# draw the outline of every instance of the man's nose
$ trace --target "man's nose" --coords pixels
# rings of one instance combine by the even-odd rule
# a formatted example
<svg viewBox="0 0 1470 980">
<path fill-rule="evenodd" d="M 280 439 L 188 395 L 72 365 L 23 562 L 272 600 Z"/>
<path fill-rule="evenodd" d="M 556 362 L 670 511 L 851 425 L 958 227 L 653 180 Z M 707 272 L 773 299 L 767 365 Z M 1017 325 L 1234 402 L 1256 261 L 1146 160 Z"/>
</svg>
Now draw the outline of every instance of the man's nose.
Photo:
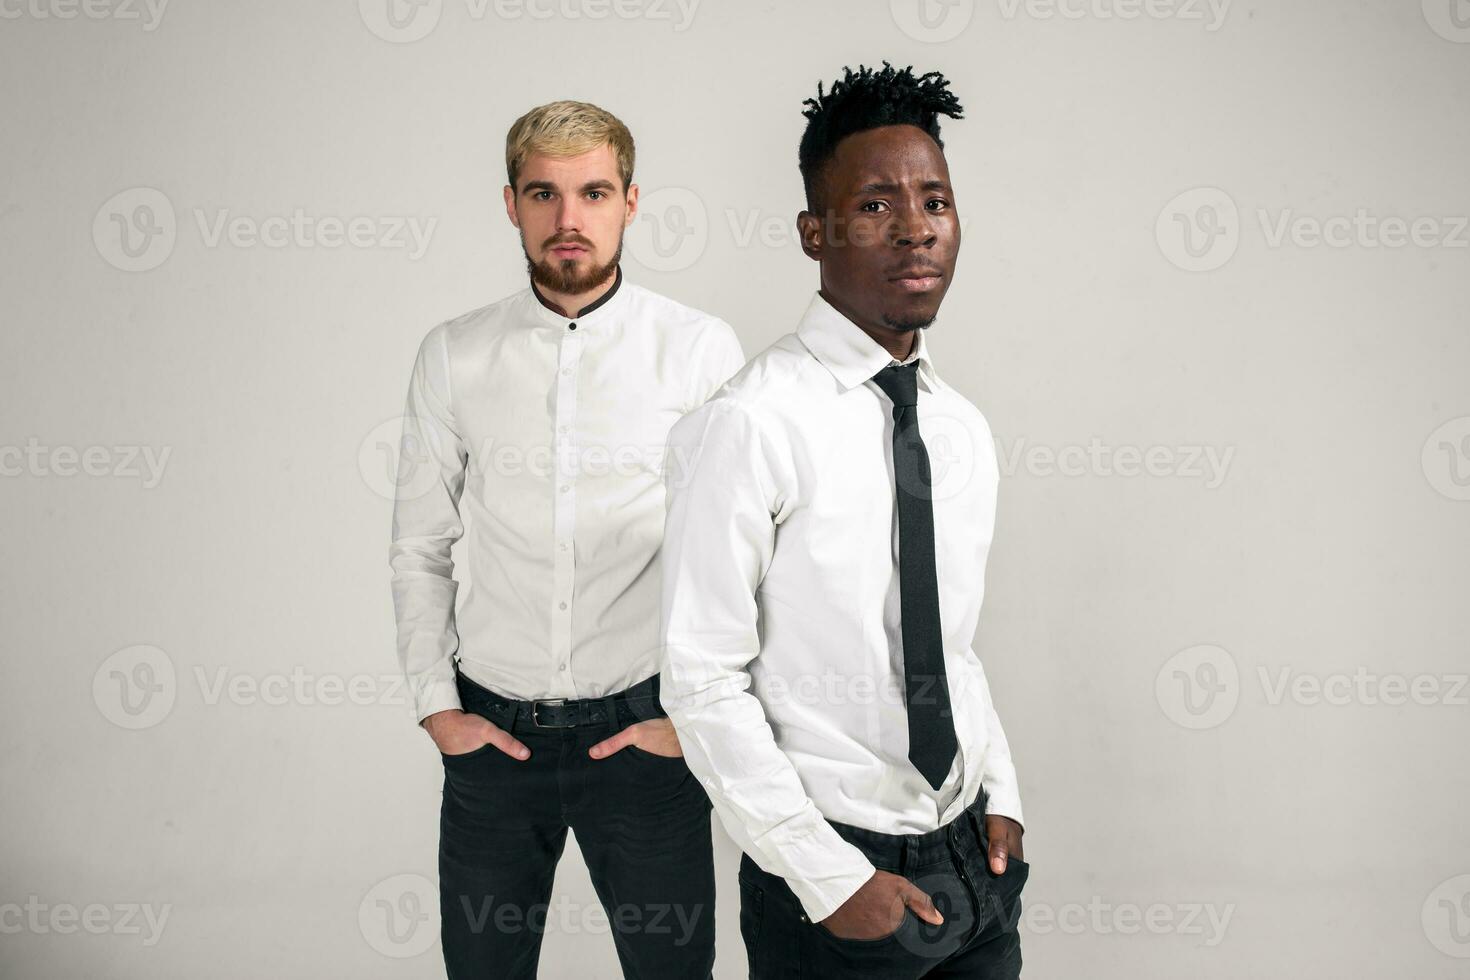
<svg viewBox="0 0 1470 980">
<path fill-rule="evenodd" d="M 579 232 L 581 225 L 581 212 L 580 207 L 576 202 L 569 200 L 564 200 L 557 212 L 557 229 L 558 233 L 571 232 Z"/>
</svg>

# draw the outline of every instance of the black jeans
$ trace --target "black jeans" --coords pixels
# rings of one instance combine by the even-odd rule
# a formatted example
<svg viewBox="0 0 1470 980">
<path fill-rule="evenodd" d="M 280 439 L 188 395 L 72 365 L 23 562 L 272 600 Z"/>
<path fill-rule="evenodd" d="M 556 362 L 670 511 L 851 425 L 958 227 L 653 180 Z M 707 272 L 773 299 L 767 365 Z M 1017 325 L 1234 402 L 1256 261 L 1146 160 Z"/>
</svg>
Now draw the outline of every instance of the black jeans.
<svg viewBox="0 0 1470 980">
<path fill-rule="evenodd" d="M 629 747 L 601 760 L 590 759 L 587 749 L 627 724 L 618 722 L 559 729 L 536 728 L 521 720 L 512 733 L 532 750 L 530 759 L 520 762 L 489 745 L 462 755 L 445 756 L 439 863 L 443 949 L 450 980 L 535 978 L 543 933 L 557 928 L 558 909 L 550 906 L 554 871 L 570 829 L 574 831 L 605 914 L 592 919 L 611 933 L 624 976 L 636 980 L 703 980 L 711 975 L 714 953 L 714 880 L 708 796 L 681 759 L 662 757 Z M 490 693 L 461 676 L 459 686 L 464 708 L 503 723 L 489 707 Z M 573 910 L 572 927 L 586 928 L 585 910 Z M 602 968 L 589 968 L 587 976 L 607 976 Z"/>
<path fill-rule="evenodd" d="M 1030 867 L 1012 856 L 1003 875 L 992 875 L 987 864 L 983 792 L 979 801 L 949 825 L 923 835 L 888 835 L 833 822 L 839 834 L 862 850 L 878 869 L 903 875 L 931 895 L 945 920 L 941 926 L 930 926 L 908 910 L 895 933 L 875 940 L 840 940 L 819 923 L 810 923 L 785 880 L 763 871 L 746 855 L 740 866 L 741 926 L 748 954 L 751 980 L 866 978 L 974 978 L 978 980 L 1014 980 L 1021 975 L 1021 954 L 1018 927 L 1020 895 Z"/>
</svg>

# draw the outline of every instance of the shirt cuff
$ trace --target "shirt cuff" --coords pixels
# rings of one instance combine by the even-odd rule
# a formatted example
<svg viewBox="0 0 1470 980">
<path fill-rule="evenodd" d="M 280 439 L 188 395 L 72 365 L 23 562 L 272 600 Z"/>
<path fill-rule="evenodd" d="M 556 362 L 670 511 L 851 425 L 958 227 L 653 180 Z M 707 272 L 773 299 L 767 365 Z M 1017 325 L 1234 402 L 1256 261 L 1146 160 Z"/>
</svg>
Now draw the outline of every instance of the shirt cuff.
<svg viewBox="0 0 1470 980">
<path fill-rule="evenodd" d="M 808 877 L 787 877 L 786 881 L 811 922 L 818 922 L 830 916 L 869 880 L 875 872 L 875 868 L 861 850 L 832 832 L 835 844 L 820 847 L 821 853 L 808 855 L 802 862 L 805 866 L 822 869 L 819 875 Z"/>
<path fill-rule="evenodd" d="M 414 689 L 414 703 L 417 722 L 421 722 L 428 716 L 441 711 L 462 709 L 462 705 L 456 681 L 452 677 L 447 679 L 437 679 L 421 684 L 410 682 Z"/>
<path fill-rule="evenodd" d="M 1018 788 L 1013 785 L 985 785 L 987 800 L 985 810 L 986 814 L 993 814 L 1009 818 L 1024 827 L 1023 813 Z"/>
</svg>

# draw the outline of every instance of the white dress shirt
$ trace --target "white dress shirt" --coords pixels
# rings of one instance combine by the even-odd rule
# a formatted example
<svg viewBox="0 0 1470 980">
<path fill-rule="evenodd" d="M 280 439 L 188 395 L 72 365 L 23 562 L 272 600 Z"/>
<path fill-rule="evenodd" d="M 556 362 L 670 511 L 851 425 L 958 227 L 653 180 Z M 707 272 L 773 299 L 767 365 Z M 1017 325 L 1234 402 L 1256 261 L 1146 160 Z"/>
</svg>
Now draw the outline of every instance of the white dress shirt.
<svg viewBox="0 0 1470 980">
<path fill-rule="evenodd" d="M 998 473 L 991 432 L 979 410 L 937 376 L 920 331 L 917 336 L 919 426 L 932 462 L 936 559 L 945 663 L 960 751 L 946 780 L 936 792 L 908 760 L 892 439 L 892 404 L 871 377 L 895 359 L 817 294 L 797 329 L 757 356 L 670 433 L 662 617 L 665 648 L 661 700 L 676 725 L 688 765 L 706 787 L 730 835 L 762 868 L 787 880 L 813 922 L 828 917 L 873 874 L 872 864 L 828 824 L 827 819 L 890 834 L 927 833 L 958 817 L 986 789 L 991 812 L 1022 820 L 1016 774 L 981 664 L 971 646 L 982 602 L 984 568 L 992 536 Z"/>
<path fill-rule="evenodd" d="M 612 291 L 571 319 L 543 306 L 531 288 L 431 329 L 419 348 L 408 391 L 390 555 L 400 661 L 409 682 L 418 718 L 459 706 L 453 655 L 468 679 L 505 696 L 522 699 L 598 697 L 625 689 L 659 671 L 659 550 L 666 511 L 661 467 L 669 428 L 744 364 L 739 342 L 727 323 L 622 280 L 621 272 Z M 451 547 L 467 531 L 468 582 L 457 619 Z"/>
</svg>

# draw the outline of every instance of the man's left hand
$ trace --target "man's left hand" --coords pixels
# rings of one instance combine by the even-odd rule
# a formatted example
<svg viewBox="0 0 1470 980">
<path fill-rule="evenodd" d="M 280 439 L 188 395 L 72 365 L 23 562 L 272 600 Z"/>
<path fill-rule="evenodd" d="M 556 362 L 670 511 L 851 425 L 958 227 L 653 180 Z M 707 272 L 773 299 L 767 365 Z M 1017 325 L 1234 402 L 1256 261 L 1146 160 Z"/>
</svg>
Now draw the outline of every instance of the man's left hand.
<svg viewBox="0 0 1470 980">
<path fill-rule="evenodd" d="M 609 738 L 592 746 L 588 752 L 593 759 L 603 759 L 631 745 L 655 755 L 677 758 L 682 757 L 683 753 L 672 723 L 666 718 L 658 718 L 636 723 L 625 728 Z"/>
<path fill-rule="evenodd" d="M 995 814 L 986 814 L 985 819 L 986 833 L 989 840 L 988 858 L 992 872 L 998 875 L 1005 872 L 1010 856 L 1025 861 L 1022 843 L 1023 827 L 1012 819 Z"/>
</svg>

